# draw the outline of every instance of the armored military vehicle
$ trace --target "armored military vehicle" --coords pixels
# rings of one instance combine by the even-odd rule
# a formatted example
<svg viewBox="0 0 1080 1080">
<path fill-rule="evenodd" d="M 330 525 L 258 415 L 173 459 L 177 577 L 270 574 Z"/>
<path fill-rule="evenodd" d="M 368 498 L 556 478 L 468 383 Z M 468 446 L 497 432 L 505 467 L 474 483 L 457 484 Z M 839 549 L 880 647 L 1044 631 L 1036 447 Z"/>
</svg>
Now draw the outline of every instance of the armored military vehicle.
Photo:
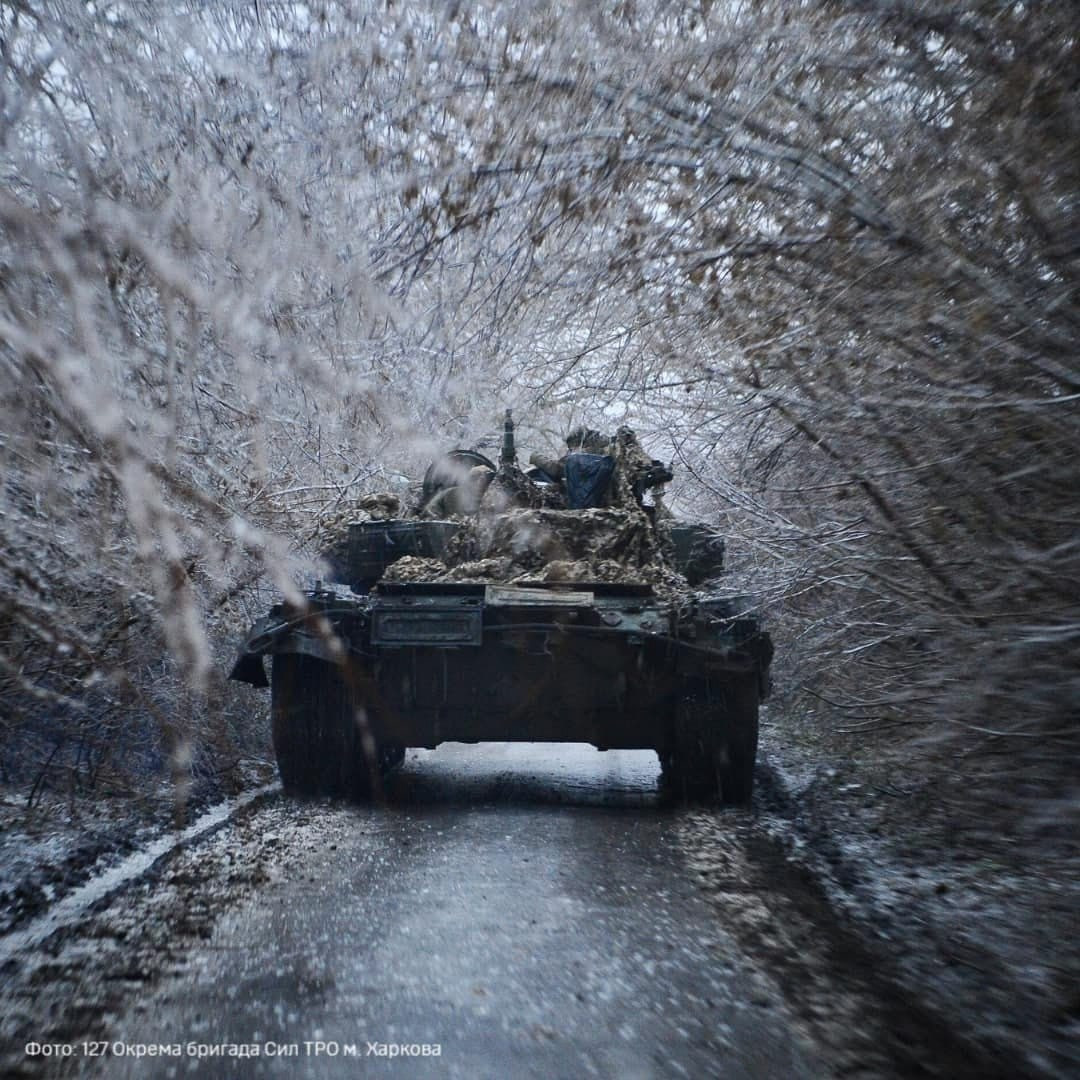
<svg viewBox="0 0 1080 1080">
<path fill-rule="evenodd" d="M 678 798 L 740 804 L 751 798 L 758 733 L 758 704 L 768 693 L 772 646 L 747 598 L 719 592 L 724 543 L 708 527 L 676 523 L 664 509 L 660 492 L 672 472 L 645 455 L 627 427 L 611 438 L 581 430 L 567 437 L 567 453 L 554 462 L 534 455 L 528 471 L 517 465 L 512 418 L 507 414 L 498 463 L 476 450 L 454 450 L 429 467 L 417 504 L 402 513 L 394 499 L 367 499 L 367 519 L 350 525 L 326 556 L 334 589 L 318 585 L 299 607 L 280 603 L 250 631 L 231 677 L 271 689 L 274 746 L 284 789 L 300 795 L 372 796 L 384 772 L 402 761 L 407 747 L 434 747 L 444 741 L 583 741 L 601 748 L 652 748 L 658 753 L 664 785 Z"/>
</svg>

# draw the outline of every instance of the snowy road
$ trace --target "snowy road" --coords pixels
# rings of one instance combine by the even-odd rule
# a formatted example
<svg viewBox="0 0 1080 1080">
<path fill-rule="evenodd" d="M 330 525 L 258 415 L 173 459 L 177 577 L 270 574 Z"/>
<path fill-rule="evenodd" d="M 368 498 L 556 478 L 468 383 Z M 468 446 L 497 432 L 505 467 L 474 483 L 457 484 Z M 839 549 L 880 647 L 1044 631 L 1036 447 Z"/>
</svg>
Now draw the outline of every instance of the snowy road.
<svg viewBox="0 0 1080 1080">
<path fill-rule="evenodd" d="M 455 1077 L 685 1076 L 768 1077 L 819 1074 L 791 1035 L 782 1010 L 749 970 L 688 876 L 672 831 L 673 813 L 656 806 L 656 757 L 650 753 L 598 752 L 590 748 L 488 745 L 414 753 L 391 787 L 389 805 L 373 809 L 325 807 L 318 824 L 301 824 L 306 841 L 257 895 L 222 918 L 204 947 L 192 949 L 185 974 L 171 980 L 116 1028 L 116 1037 L 130 1044 L 195 1042 L 258 1045 L 261 1057 L 237 1067 L 270 1075 L 343 1076 L 345 1059 L 304 1046 L 318 1041 L 356 1047 L 369 1069 Z M 145 1075 L 146 1060 L 104 1062 L 103 1075 Z M 440 1055 L 389 1061 L 390 1046 L 424 1047 Z M 264 811 L 269 828 L 279 833 L 290 826 L 289 806 Z M 298 1049 L 299 1057 L 265 1057 L 266 1043 Z"/>
<path fill-rule="evenodd" d="M 0 1073 L 27 1076 L 149 1077 L 199 1075 L 334 1077 L 373 1074 L 454 1077 L 844 1077 L 998 1075 L 951 1039 L 947 1023 L 899 996 L 878 975 L 876 962 L 767 839 L 753 813 L 674 810 L 658 800 L 655 754 L 560 746 L 488 744 L 412 752 L 377 807 L 294 801 L 277 794 L 252 802 L 216 831 L 185 843 L 146 874 L 0 967 Z M 55 1047 L 50 1056 L 26 1054 L 26 1044 Z"/>
</svg>

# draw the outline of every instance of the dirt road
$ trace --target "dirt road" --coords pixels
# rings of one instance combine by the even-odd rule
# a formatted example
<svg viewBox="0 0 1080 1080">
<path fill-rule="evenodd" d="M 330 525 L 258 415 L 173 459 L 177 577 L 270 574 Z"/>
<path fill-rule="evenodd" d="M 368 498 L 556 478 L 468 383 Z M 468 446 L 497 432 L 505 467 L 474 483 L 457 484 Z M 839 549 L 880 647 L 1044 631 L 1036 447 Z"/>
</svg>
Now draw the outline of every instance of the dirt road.
<svg viewBox="0 0 1080 1080">
<path fill-rule="evenodd" d="M 948 1041 L 946 1029 L 881 991 L 861 954 L 811 901 L 755 833 L 752 813 L 712 815 L 703 833 L 701 815 L 661 805 L 654 754 L 492 743 L 412 753 L 379 807 L 295 802 L 276 795 L 252 804 L 212 835 L 188 843 L 148 874 L 3 968 L 4 1066 L 24 1075 L 154 1076 L 189 1075 L 343 1076 L 363 1072 L 459 1077 L 788 1077 L 989 1074 Z"/>
</svg>

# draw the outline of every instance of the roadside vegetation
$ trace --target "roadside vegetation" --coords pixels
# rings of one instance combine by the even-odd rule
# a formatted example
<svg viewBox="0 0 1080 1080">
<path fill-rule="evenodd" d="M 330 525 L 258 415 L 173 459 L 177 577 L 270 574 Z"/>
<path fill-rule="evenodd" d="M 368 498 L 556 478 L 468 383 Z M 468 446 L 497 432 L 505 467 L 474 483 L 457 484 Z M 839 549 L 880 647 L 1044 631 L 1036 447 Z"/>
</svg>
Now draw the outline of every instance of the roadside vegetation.
<svg viewBox="0 0 1080 1080">
<path fill-rule="evenodd" d="M 734 588 L 761 596 L 778 645 L 772 736 L 790 767 L 839 768 L 853 784 L 888 792 L 887 830 L 926 841 L 928 857 L 959 841 L 1029 875 L 1067 881 L 1075 862 L 1080 683 L 1080 536 L 1077 506 L 1080 39 L 1068 6 L 991 3 L 615 3 L 578 5 L 81 3 L 30 0 L 0 10 L 0 777 L 10 800 L 140 795 L 164 780 L 173 794 L 241 786 L 268 754 L 264 698 L 224 682 L 234 641 L 277 593 L 320 576 L 316 554 L 365 491 L 407 492 L 435 450 L 476 442 L 512 407 L 522 443 L 551 452 L 572 425 L 632 425 L 651 454 L 674 464 L 671 506 L 726 533 Z"/>
</svg>

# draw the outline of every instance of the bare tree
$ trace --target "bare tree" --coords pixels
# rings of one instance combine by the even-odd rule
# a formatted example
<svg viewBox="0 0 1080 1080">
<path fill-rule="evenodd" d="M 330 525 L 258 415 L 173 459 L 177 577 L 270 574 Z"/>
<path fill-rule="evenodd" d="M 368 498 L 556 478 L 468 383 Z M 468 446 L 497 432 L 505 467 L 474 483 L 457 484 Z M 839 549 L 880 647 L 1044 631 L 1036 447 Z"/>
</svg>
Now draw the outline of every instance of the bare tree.
<svg viewBox="0 0 1080 1080">
<path fill-rule="evenodd" d="M 502 405 L 518 406 L 539 441 L 586 414 L 637 424 L 653 451 L 683 467 L 677 502 L 732 531 L 748 583 L 772 604 L 786 643 L 787 689 L 832 701 L 841 723 L 944 728 L 991 773 L 995 754 L 1064 790 L 1076 739 L 1078 584 L 1073 452 L 1076 430 L 1076 37 L 1066 12 L 1015 5 L 665 3 L 593 5 L 384 5 L 18 4 L 2 15 L 4 83 L 0 211 L 0 362 L 4 367 L 4 662 L 11 685 L 78 698 L 84 668 L 26 666 L 19 649 L 52 656 L 65 633 L 88 671 L 117 671 L 103 644 L 132 595 L 151 595 L 147 612 L 193 685 L 206 685 L 216 636 L 241 619 L 249 581 L 266 564 L 280 588 L 290 588 L 289 551 L 308 552 L 360 488 L 399 482 L 436 446 L 477 437 Z"/>
</svg>

